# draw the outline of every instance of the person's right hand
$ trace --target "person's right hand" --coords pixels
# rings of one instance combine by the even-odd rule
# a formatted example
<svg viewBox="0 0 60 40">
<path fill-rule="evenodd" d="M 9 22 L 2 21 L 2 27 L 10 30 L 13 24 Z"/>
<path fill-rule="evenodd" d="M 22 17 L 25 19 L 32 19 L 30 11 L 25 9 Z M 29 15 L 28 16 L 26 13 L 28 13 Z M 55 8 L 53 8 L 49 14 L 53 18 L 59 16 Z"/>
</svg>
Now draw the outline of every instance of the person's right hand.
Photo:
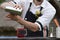
<svg viewBox="0 0 60 40">
<path fill-rule="evenodd" d="M 17 8 L 15 9 L 20 8 L 21 8 L 21 5 L 15 4 L 14 2 L 13 8 Z M 9 2 L 7 3 L 11 4 L 11 2 Z"/>
<path fill-rule="evenodd" d="M 10 6 L 16 8 L 16 9 L 19 8 L 19 9 L 24 7 L 21 5 L 12 3 L 12 1 L 9 2 L 5 2 L 0 5 L 0 8 L 4 9 L 6 6 Z"/>
<path fill-rule="evenodd" d="M 16 8 L 17 10 L 17 8 L 21 9 L 23 7 L 21 5 L 15 4 L 14 8 Z"/>
</svg>

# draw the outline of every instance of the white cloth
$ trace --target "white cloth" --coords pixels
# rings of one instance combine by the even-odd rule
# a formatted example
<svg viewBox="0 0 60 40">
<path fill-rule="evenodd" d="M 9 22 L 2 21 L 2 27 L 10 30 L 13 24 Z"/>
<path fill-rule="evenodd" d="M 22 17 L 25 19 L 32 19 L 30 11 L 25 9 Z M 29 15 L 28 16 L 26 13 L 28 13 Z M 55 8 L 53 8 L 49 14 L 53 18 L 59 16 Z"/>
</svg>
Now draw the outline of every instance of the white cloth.
<svg viewBox="0 0 60 40">
<path fill-rule="evenodd" d="M 34 0 L 14 0 L 17 4 L 22 5 L 24 6 L 24 10 L 21 16 L 23 17 L 21 18 L 25 18 L 25 16 L 30 4 L 31 1 L 32 3 L 32 5 L 30 10 L 34 15 L 36 12 L 36 10 L 40 10 L 41 5 L 43 8 L 41 12 L 43 15 L 36 20 L 37 21 L 39 21 L 43 26 L 44 28 L 47 24 L 48 26 L 50 22 L 54 16 L 56 12 L 55 8 L 46 0 L 43 0 L 42 4 L 38 6 L 35 5 L 33 1 Z M 41 32 L 41 26 L 36 22 L 34 23 L 37 24 L 39 27 Z"/>
</svg>

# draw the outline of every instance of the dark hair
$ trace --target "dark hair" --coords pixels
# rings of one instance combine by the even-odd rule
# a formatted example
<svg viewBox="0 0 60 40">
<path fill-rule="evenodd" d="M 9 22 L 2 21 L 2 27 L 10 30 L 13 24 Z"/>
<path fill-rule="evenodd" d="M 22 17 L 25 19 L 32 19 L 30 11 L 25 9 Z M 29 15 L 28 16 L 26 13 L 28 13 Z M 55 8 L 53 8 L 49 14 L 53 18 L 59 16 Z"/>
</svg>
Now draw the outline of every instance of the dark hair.
<svg viewBox="0 0 60 40">
<path fill-rule="evenodd" d="M 41 0 L 36 0 L 39 2 L 41 2 Z"/>
</svg>

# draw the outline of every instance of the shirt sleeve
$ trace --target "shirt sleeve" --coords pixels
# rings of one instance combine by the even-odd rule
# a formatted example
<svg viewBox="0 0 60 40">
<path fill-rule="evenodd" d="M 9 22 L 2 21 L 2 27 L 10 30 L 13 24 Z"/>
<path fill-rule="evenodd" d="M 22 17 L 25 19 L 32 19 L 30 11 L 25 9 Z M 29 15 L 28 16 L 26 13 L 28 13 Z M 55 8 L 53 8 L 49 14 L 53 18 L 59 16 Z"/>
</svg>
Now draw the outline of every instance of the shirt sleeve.
<svg viewBox="0 0 60 40">
<path fill-rule="evenodd" d="M 46 8 L 43 10 L 42 11 L 43 15 L 36 20 L 35 25 L 36 23 L 39 27 L 41 32 L 42 28 L 43 27 L 44 27 L 48 25 L 50 23 L 54 16 L 56 12 L 55 8 L 54 8 L 50 6 L 51 7 Z"/>
<path fill-rule="evenodd" d="M 39 28 L 39 31 L 42 31 L 41 25 L 39 23 L 35 22 L 35 24 L 37 24 Z"/>
</svg>

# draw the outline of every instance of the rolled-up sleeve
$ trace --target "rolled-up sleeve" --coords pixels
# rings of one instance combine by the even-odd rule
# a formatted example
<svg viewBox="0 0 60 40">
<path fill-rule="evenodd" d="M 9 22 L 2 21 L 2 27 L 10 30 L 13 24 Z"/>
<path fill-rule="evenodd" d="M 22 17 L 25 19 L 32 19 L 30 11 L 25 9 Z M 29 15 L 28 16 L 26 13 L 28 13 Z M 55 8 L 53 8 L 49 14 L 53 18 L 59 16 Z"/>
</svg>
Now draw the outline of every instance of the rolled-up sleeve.
<svg viewBox="0 0 60 40">
<path fill-rule="evenodd" d="M 41 32 L 42 28 L 43 27 L 44 27 L 48 25 L 53 18 L 56 12 L 55 8 L 47 8 L 42 11 L 43 15 L 36 20 L 35 25 L 36 23 L 39 27 Z"/>
</svg>

